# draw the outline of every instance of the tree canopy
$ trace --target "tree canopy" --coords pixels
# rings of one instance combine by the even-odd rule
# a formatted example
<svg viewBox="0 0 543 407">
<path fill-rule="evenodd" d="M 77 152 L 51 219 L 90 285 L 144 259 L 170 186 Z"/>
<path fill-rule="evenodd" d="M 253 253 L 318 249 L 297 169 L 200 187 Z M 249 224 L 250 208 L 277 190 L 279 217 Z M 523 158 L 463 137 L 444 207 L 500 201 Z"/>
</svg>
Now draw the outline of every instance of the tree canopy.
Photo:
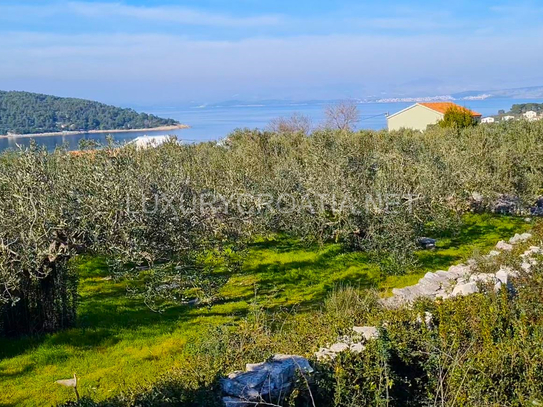
<svg viewBox="0 0 543 407">
<path fill-rule="evenodd" d="M 509 113 L 519 115 L 525 113 L 529 111 L 533 111 L 538 112 L 538 113 L 543 112 L 543 103 L 539 104 L 540 103 L 528 103 L 524 104 L 514 104 L 511 109 Z"/>
<path fill-rule="evenodd" d="M 116 107 L 97 102 L 82 99 L 58 97 L 47 95 L 25 92 L 10 92 L 0 91 L 0 135 L 4 135 L 9 133 L 22 134 L 41 133 L 45 132 L 132 129 L 147 128 L 178 124 L 175 120 L 161 118 L 151 114 L 139 113 L 134 110 Z"/>
<path fill-rule="evenodd" d="M 475 126 L 477 124 L 477 120 L 475 119 L 470 111 L 466 109 L 458 107 L 452 107 L 447 110 L 443 118 L 439 123 L 440 127 L 447 128 L 452 127 L 459 128 L 463 128 Z"/>
</svg>

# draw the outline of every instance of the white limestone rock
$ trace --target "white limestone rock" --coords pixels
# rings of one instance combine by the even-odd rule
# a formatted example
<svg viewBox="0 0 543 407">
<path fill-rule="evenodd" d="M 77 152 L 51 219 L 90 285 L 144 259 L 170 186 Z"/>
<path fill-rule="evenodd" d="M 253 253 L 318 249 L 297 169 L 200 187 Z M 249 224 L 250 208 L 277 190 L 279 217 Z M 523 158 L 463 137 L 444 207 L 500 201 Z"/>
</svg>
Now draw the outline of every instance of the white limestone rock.
<svg viewBox="0 0 543 407">
<path fill-rule="evenodd" d="M 470 275 L 469 282 L 480 282 L 485 284 L 489 283 L 494 284 L 498 281 L 495 275 L 490 273 L 481 273 L 477 274 Z"/>
<path fill-rule="evenodd" d="M 350 351 L 354 353 L 360 353 L 364 351 L 365 350 L 365 346 L 363 344 L 359 343 L 354 343 L 350 345 Z"/>
<path fill-rule="evenodd" d="M 499 241 L 496 245 L 496 248 L 499 250 L 510 251 L 513 249 L 513 245 L 509 244 L 502 240 L 503 241 Z"/>
<path fill-rule="evenodd" d="M 459 264 L 457 265 L 451 266 L 449 269 L 449 273 L 451 276 L 451 278 L 455 278 L 456 279 L 464 276 L 470 273 L 471 269 L 470 265 L 463 264 Z"/>
<path fill-rule="evenodd" d="M 499 271 L 495 274 L 496 278 L 503 284 L 507 285 L 511 282 L 511 278 L 515 278 L 518 277 L 518 272 L 508 267 L 504 266 L 502 266 Z"/>
<path fill-rule="evenodd" d="M 525 262 L 527 261 L 523 262 L 522 261 L 521 268 L 524 272 L 529 273 L 531 270 L 532 264 L 529 262 Z"/>
<path fill-rule="evenodd" d="M 532 238 L 532 234 L 528 233 L 524 233 L 520 234 L 516 233 L 513 237 L 509 239 L 509 243 L 512 244 L 521 243 L 519 242 L 524 242 Z"/>
<path fill-rule="evenodd" d="M 451 294 L 451 297 L 462 296 L 464 296 L 479 292 L 479 290 L 478 286 L 476 282 L 468 282 L 468 283 L 456 285 Z"/>
<path fill-rule="evenodd" d="M 349 345 L 343 342 L 337 342 L 339 343 L 334 343 L 334 344 L 330 346 L 329 350 L 334 353 L 339 353 L 345 351 L 349 349 Z"/>
<path fill-rule="evenodd" d="M 498 280 L 496 284 L 494 286 L 494 291 L 496 292 L 500 291 L 500 290 L 502 286 L 503 285 L 501 281 Z"/>
<path fill-rule="evenodd" d="M 377 339 L 379 336 L 379 332 L 377 328 L 373 326 L 368 326 L 356 327 L 356 326 L 352 328 L 355 333 L 360 335 L 367 341 L 373 339 Z"/>
</svg>

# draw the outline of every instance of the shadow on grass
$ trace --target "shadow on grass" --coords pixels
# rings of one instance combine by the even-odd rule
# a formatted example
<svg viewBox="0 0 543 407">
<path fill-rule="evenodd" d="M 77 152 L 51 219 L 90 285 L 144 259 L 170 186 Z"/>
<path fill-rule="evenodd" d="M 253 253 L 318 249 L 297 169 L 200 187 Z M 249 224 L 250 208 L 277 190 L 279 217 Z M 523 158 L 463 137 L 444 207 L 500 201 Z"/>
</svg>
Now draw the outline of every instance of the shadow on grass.
<svg viewBox="0 0 543 407">
<path fill-rule="evenodd" d="M 132 390 L 121 396 L 116 396 L 101 402 L 94 402 L 91 398 L 87 397 L 82 398 L 80 402 L 68 402 L 62 406 L 67 407 L 115 407 L 136 406 L 191 407 L 201 406 L 212 407 L 224 406 L 221 396 L 220 385 L 220 375 L 215 376 L 211 383 L 207 384 L 202 383 L 197 386 L 191 387 L 187 386 L 186 382 L 182 374 L 178 373 L 165 379 L 149 388 Z"/>
</svg>

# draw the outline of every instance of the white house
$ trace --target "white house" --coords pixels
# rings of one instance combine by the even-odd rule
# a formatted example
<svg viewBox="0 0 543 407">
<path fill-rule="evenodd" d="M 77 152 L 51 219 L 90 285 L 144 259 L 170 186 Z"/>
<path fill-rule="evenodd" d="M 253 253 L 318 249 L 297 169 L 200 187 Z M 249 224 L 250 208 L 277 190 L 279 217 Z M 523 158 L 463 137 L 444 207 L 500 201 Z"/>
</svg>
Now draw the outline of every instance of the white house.
<svg viewBox="0 0 543 407">
<path fill-rule="evenodd" d="M 502 116 L 502 121 L 507 121 L 514 120 L 515 118 L 515 116 L 508 115 L 503 117 Z"/>
<path fill-rule="evenodd" d="M 143 149 L 153 147 L 158 147 L 173 138 L 167 135 L 155 136 L 149 136 L 145 135 L 137 138 L 129 142 L 128 145 L 135 145 L 138 149 L 142 148 Z"/>
<path fill-rule="evenodd" d="M 531 120 L 532 120 L 536 119 L 538 115 L 537 112 L 533 111 L 528 111 L 523 114 L 523 115 L 526 119 Z"/>
<path fill-rule="evenodd" d="M 495 122 L 495 118 L 493 117 L 486 117 L 481 120 L 481 123 L 493 123 Z"/>
<path fill-rule="evenodd" d="M 456 109 L 463 110 L 470 113 L 476 120 L 480 120 L 481 114 L 475 112 L 451 102 L 436 102 L 434 103 L 417 103 L 403 110 L 388 116 L 387 119 L 388 128 L 390 131 L 402 129 L 403 128 L 424 131 L 430 125 L 436 124 L 443 119 L 446 112 L 450 109 Z"/>
</svg>

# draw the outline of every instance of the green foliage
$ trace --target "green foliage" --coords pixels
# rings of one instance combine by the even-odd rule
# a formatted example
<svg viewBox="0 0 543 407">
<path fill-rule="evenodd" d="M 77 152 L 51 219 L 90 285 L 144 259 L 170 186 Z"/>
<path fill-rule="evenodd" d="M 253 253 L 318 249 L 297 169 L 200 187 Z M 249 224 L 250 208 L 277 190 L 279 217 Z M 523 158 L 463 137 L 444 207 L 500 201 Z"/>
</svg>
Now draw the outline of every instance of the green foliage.
<svg viewBox="0 0 543 407">
<path fill-rule="evenodd" d="M 541 369 L 543 330 L 543 310 L 539 300 L 543 294 L 543 266 L 541 261 L 531 275 L 522 275 L 516 283 L 518 288 L 514 295 L 505 287 L 495 294 L 492 287 L 486 287 L 488 293 L 456 298 L 439 302 L 420 301 L 408 308 L 382 309 L 371 291 L 361 295 L 359 291 L 348 288 L 335 291 L 320 310 L 299 314 L 280 311 L 271 313 L 252 305 L 250 314 L 236 326 L 228 325 L 212 328 L 190 346 L 182 369 L 176 369 L 153 386 L 96 404 L 80 404 L 96 406 L 143 405 L 147 406 L 166 405 L 170 396 L 178 405 L 195 406 L 215 405 L 218 396 L 217 377 L 226 372 L 242 369 L 245 363 L 259 362 L 276 352 L 299 354 L 310 357 L 317 348 L 348 332 L 352 325 L 371 325 L 379 327 L 380 337 L 366 344 L 365 350 L 359 354 L 342 353 L 332 361 L 320 363 L 311 359 L 317 369 L 312 385 L 302 379 L 297 384 L 297 389 L 285 405 L 335 407 L 358 406 L 402 406 L 457 405 L 514 406 L 537 405 L 543 401 L 543 373 Z M 427 311 L 434 317 L 428 327 L 420 318 Z M 507 264 L 519 263 L 516 256 L 504 259 Z M 198 373 L 187 368 L 194 365 L 199 367 Z M 197 396 L 206 394 L 207 400 L 203 401 Z"/>
<path fill-rule="evenodd" d="M 438 122 L 439 126 L 443 128 L 464 128 L 471 127 L 477 125 L 477 120 L 473 116 L 470 111 L 464 108 L 458 107 L 450 107 L 445 113 L 443 119 Z"/>
<path fill-rule="evenodd" d="M 65 98 L 25 92 L 10 92 L 0 91 L 0 135 L 11 133 L 22 134 L 67 131 L 129 129 L 148 128 L 177 124 L 173 119 L 163 119 L 156 116 L 137 112 L 131 109 L 124 109 L 86 100 L 71 98 Z"/>
<path fill-rule="evenodd" d="M 524 104 L 514 104 L 509 112 L 509 113 L 513 114 L 520 115 L 529 111 L 534 111 L 538 113 L 543 112 L 543 104 L 535 103 L 528 103 Z"/>
<path fill-rule="evenodd" d="M 78 257 L 69 264 L 80 276 L 78 319 L 76 327 L 46 335 L 17 338 L 0 338 L 0 374 L 1 380 L 0 404 L 27 406 L 42 404 L 52 405 L 73 399 L 73 391 L 54 385 L 55 380 L 71 377 L 76 371 L 81 380 L 80 394 L 99 402 L 117 395 L 131 401 L 141 393 L 162 393 L 162 377 L 173 368 L 170 378 L 174 381 L 179 398 L 212 391 L 216 375 L 243 368 L 244 363 L 264 360 L 273 352 L 296 353 L 309 356 L 320 346 L 334 340 L 348 328 L 356 324 L 375 323 L 374 319 L 366 319 L 368 307 L 373 309 L 376 298 L 373 289 L 385 293 L 388 289 L 413 284 L 428 271 L 443 269 L 477 252 L 486 253 L 500 240 L 524 231 L 530 226 L 521 219 L 502 216 L 472 215 L 463 218 L 463 227 L 458 235 L 441 238 L 435 250 L 416 252 L 421 265 L 414 273 L 402 276 L 387 276 L 380 273 L 378 265 L 371 262 L 366 253 L 345 251 L 340 244 L 309 245 L 288 237 L 260 238 L 248 246 L 241 270 L 232 275 L 225 270 L 222 255 L 207 259 L 205 264 L 214 264 L 220 277 L 229 276 L 228 281 L 216 294 L 218 301 L 197 306 L 180 305 L 178 301 L 161 302 L 156 296 L 161 313 L 153 312 L 139 296 L 126 296 L 127 290 L 135 288 L 146 290 L 145 282 L 154 270 L 142 270 L 138 280 L 128 275 L 124 278 L 113 278 L 106 259 L 98 257 Z M 289 327 L 283 336 L 276 331 L 283 326 Z M 226 334 L 225 342 L 215 343 Z M 319 312 L 324 303 L 326 313 Z"/>
<path fill-rule="evenodd" d="M 0 259 L 0 281 L 6 288 L 0 298 L 2 312 L 24 298 L 33 280 L 46 280 L 53 271 L 69 286 L 67 275 L 60 270 L 75 253 L 88 252 L 106 256 L 119 274 L 138 276 L 138 270 L 159 264 L 163 266 L 149 281 L 148 302 L 161 302 L 155 295 L 158 289 L 168 298 L 185 299 L 185 292 L 168 293 L 167 286 L 186 291 L 200 285 L 210 298 L 219 287 L 202 260 L 204 252 L 232 250 L 237 253 L 251 236 L 285 233 L 309 242 L 335 241 L 362 250 L 381 264 L 381 271 L 391 274 L 401 274 L 416 267 L 415 238 L 424 235 L 458 231 L 458 216 L 470 209 L 471 194 L 478 191 L 484 198 L 482 209 L 489 208 L 497 197 L 505 195 L 517 198 L 524 209 L 540 196 L 543 183 L 543 152 L 531 147 L 543 143 L 542 123 L 515 122 L 493 127 L 459 129 L 452 138 L 449 131 L 437 128 L 422 134 L 411 132 L 358 132 L 322 130 L 309 135 L 238 131 L 224 142 L 181 146 L 171 142 L 156 149 L 108 148 L 75 155 L 60 150 L 50 153 L 32 147 L 26 151 L 2 155 L 0 161 L 0 239 L 3 243 Z M 26 332 L 54 329 L 65 325 L 43 321 L 36 326 L 26 325 Z M 30 318 L 34 308 L 27 302 L 20 301 Z M 68 295 L 59 310 L 73 309 Z M 55 320 L 71 320 L 60 315 Z"/>
</svg>

